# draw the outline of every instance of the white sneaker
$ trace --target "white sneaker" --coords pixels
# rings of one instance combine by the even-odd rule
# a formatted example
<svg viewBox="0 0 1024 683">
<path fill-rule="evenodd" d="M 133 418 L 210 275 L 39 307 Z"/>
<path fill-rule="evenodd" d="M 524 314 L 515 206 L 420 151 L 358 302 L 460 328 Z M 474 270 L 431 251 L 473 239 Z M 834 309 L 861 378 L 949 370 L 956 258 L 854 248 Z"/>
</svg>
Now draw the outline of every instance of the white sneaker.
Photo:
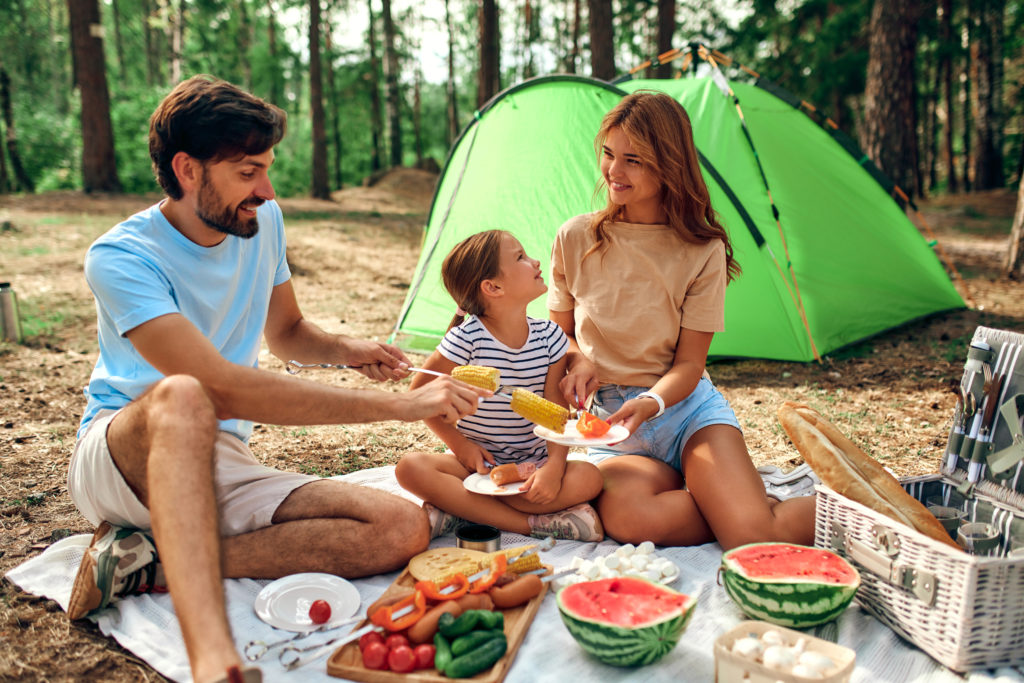
<svg viewBox="0 0 1024 683">
<path fill-rule="evenodd" d="M 468 522 L 429 503 L 423 502 L 423 509 L 427 512 L 431 530 L 431 539 L 447 534 L 452 533 Z"/>
<path fill-rule="evenodd" d="M 808 464 L 804 463 L 788 472 L 783 473 L 779 467 L 769 465 L 757 467 L 757 470 L 763 481 L 767 495 L 780 501 L 795 497 L 813 495 L 815 486 L 821 483 L 817 475 L 813 472 Z"/>
<path fill-rule="evenodd" d="M 587 542 L 601 542 L 604 538 L 603 526 L 595 509 L 589 503 L 582 503 L 561 511 L 539 515 L 530 515 L 528 521 L 531 528 L 531 536 L 540 538 L 551 537 L 560 540 L 573 540 Z"/>
</svg>

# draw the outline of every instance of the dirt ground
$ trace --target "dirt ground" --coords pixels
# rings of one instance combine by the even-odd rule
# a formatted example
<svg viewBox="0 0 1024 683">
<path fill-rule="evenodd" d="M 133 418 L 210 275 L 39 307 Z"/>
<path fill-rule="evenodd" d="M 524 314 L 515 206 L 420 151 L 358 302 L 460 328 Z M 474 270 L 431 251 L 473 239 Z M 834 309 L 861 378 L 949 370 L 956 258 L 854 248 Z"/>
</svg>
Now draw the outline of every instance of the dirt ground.
<svg viewBox="0 0 1024 683">
<path fill-rule="evenodd" d="M 923 203 L 922 212 L 965 279 L 960 291 L 975 307 L 906 325 L 814 364 L 744 361 L 714 364 L 709 372 L 737 411 L 754 461 L 789 469 L 802 461 L 776 422 L 775 411 L 785 399 L 807 402 L 900 476 L 935 472 L 949 427 L 955 397 L 947 388 L 961 373 L 967 342 L 978 324 L 1024 331 L 1024 288 L 999 276 L 1016 199 L 1011 192 L 953 196 Z M 86 246 L 115 222 L 159 199 L 155 196 L 87 196 L 63 193 L 23 197 L 0 197 L 0 280 L 12 282 L 20 298 L 27 343 L 0 345 L 0 575 L 67 535 L 92 531 L 73 506 L 65 490 L 65 471 L 84 402 L 82 394 L 98 350 L 93 302 L 80 270 Z M 435 176 L 404 169 L 390 174 L 374 187 L 343 189 L 331 202 L 302 199 L 281 200 L 289 233 L 289 258 L 299 299 L 306 316 L 332 332 L 384 340 L 394 324 L 416 263 Z M 63 681 L 94 680 L 116 681 L 165 680 L 86 621 L 70 623 L 56 602 L 23 593 L 6 579 L 0 585 L 0 680 Z M 295 428 L 258 425 L 251 440 L 254 451 L 267 464 L 326 476 L 394 462 L 402 452 L 438 444 L 423 424 L 388 423 L 375 425 Z M 319 370 L 316 379 L 356 388 L 374 384 L 354 373 Z M 282 363 L 266 354 L 263 366 L 282 370 Z"/>
</svg>

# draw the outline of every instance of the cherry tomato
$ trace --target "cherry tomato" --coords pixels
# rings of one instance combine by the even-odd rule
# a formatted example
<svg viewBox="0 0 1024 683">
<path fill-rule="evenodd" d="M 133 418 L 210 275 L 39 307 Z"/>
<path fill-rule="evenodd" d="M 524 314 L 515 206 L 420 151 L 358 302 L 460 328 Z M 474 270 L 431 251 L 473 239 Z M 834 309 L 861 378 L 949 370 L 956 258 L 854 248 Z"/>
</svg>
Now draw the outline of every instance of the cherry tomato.
<svg viewBox="0 0 1024 683">
<path fill-rule="evenodd" d="M 391 670 L 400 673 L 407 673 L 416 669 L 417 663 L 417 659 L 412 649 L 407 645 L 400 644 L 389 651 L 387 658 L 387 663 Z"/>
<path fill-rule="evenodd" d="M 401 633 L 393 633 L 388 635 L 384 641 L 390 651 L 400 646 L 412 647 L 407 636 Z"/>
<path fill-rule="evenodd" d="M 358 641 L 360 652 L 364 651 L 369 644 L 374 643 L 384 643 L 384 636 L 378 631 L 370 631 L 370 632 L 363 634 Z"/>
<path fill-rule="evenodd" d="M 316 624 L 321 624 L 325 623 L 330 619 L 331 613 L 331 608 L 329 603 L 322 599 L 317 599 L 311 605 L 309 611 L 309 616 L 312 622 Z"/>
<path fill-rule="evenodd" d="M 386 645 L 382 642 L 371 642 L 362 652 L 363 664 L 367 669 L 388 670 L 389 651 Z"/>
<path fill-rule="evenodd" d="M 434 663 L 436 648 L 433 644 L 424 643 L 415 647 L 413 651 L 415 656 L 418 669 L 434 668 Z"/>
</svg>

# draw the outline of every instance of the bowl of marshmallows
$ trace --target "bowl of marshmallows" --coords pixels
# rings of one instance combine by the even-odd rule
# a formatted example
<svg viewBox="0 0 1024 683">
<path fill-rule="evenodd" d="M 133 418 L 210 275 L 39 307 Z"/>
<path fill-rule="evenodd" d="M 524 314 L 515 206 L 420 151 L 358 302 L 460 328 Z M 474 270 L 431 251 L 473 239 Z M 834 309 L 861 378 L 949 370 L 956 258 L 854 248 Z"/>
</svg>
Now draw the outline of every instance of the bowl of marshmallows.
<svg viewBox="0 0 1024 683">
<path fill-rule="evenodd" d="M 853 650 L 806 634 L 760 621 L 745 621 L 717 639 L 714 647 L 715 659 L 716 683 L 774 683 L 778 681 L 789 683 L 804 683 L 810 681 L 823 681 L 827 683 L 842 683 L 849 680 L 855 665 L 855 654 Z"/>
</svg>

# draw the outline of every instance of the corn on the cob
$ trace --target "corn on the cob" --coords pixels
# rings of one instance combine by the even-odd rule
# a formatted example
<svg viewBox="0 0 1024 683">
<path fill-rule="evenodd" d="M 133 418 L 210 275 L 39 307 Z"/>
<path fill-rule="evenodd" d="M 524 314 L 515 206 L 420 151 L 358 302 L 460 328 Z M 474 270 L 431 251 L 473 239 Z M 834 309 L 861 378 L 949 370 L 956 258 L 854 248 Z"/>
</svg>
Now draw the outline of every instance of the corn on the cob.
<svg viewBox="0 0 1024 683">
<path fill-rule="evenodd" d="M 540 558 L 539 553 L 534 552 L 508 565 L 507 571 L 519 574 L 541 568 L 542 564 Z M 523 547 L 510 549 L 506 551 L 502 551 L 510 560 L 529 549 L 536 546 L 525 546 Z"/>
<path fill-rule="evenodd" d="M 512 393 L 511 407 L 513 411 L 530 421 L 545 427 L 557 433 L 563 433 L 568 419 L 568 409 L 558 405 L 522 388 L 515 388 Z"/>
<path fill-rule="evenodd" d="M 500 382 L 500 373 L 499 369 L 483 366 L 466 365 L 453 368 L 451 372 L 452 377 L 471 385 L 494 391 L 498 389 Z"/>
<path fill-rule="evenodd" d="M 446 575 L 435 580 L 441 583 L 453 577 L 457 572 L 469 576 L 479 571 L 490 567 L 496 555 L 503 554 L 509 559 L 515 558 L 528 550 L 535 548 L 535 544 L 504 549 L 490 553 L 478 560 L 471 560 L 449 567 Z M 543 566 L 538 552 L 534 552 L 515 561 L 507 566 L 506 571 L 518 574 L 538 569 Z"/>
</svg>

